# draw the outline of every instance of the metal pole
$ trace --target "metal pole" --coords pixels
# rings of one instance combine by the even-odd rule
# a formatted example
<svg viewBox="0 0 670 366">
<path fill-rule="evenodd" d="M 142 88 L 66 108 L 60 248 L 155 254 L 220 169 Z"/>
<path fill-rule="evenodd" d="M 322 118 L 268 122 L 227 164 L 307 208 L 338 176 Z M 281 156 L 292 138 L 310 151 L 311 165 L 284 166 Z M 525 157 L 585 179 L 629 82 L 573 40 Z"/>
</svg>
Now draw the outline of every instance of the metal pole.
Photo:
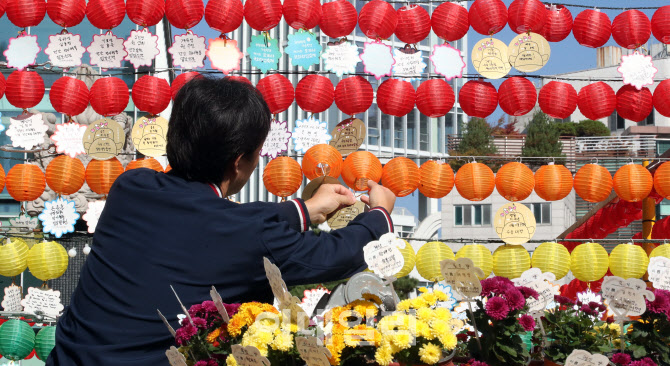
<svg viewBox="0 0 670 366">
<path fill-rule="evenodd" d="M 651 239 L 651 235 L 652 229 L 656 219 L 656 207 L 654 198 L 647 198 L 643 199 L 642 209 L 643 207 L 643 239 Z M 655 245 L 651 243 L 642 243 L 643 247 L 649 255 L 655 247 Z M 645 167 L 648 167 L 650 163 L 648 160 L 644 160 L 642 165 Z"/>
</svg>

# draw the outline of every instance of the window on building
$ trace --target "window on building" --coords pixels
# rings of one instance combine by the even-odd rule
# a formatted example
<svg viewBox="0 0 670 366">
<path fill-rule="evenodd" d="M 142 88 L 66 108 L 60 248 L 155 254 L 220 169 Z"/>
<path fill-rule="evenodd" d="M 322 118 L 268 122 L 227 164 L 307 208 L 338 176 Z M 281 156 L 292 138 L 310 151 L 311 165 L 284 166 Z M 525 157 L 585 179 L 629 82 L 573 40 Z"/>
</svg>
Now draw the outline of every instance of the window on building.
<svg viewBox="0 0 670 366">
<path fill-rule="evenodd" d="M 542 203 L 531 203 L 530 208 L 534 215 L 536 220 L 536 224 L 551 224 L 551 203 L 547 202 Z"/>
<path fill-rule="evenodd" d="M 652 112 L 649 115 L 645 120 L 645 125 L 654 125 L 655 123 L 655 113 L 653 109 L 652 108 Z"/>
<path fill-rule="evenodd" d="M 399 117 L 394 117 L 394 132 L 393 130 L 394 138 L 394 147 L 400 149 L 404 148 L 404 143 L 405 139 L 403 127 L 403 118 Z"/>
<path fill-rule="evenodd" d="M 420 120 L 420 149 L 425 151 L 429 150 L 429 131 L 430 125 L 429 127 L 428 119 L 425 115 L 421 114 L 419 118 Z"/>
<path fill-rule="evenodd" d="M 479 204 L 477 205 L 458 205 L 454 206 L 454 219 L 455 217 L 454 226 L 491 226 L 491 204 Z"/>
<path fill-rule="evenodd" d="M 617 130 L 625 129 L 625 119 L 622 117 L 617 113 L 616 122 L 616 126 Z"/>
</svg>

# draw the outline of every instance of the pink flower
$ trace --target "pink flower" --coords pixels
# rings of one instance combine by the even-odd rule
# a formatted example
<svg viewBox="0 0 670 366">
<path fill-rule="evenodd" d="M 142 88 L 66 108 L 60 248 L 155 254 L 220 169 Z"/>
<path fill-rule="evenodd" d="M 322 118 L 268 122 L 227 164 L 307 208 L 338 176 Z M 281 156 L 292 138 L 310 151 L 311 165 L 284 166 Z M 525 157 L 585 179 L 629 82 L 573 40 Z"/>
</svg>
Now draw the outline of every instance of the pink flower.
<svg viewBox="0 0 670 366">
<path fill-rule="evenodd" d="M 520 317 L 519 320 L 520 325 L 522 326 L 525 331 L 531 331 L 535 329 L 536 324 L 535 320 L 532 316 L 525 314 Z"/>
<path fill-rule="evenodd" d="M 653 313 L 664 314 L 668 315 L 670 318 L 670 293 L 669 291 L 657 289 L 658 290 L 654 290 L 655 300 L 651 302 L 646 300 L 647 309 Z"/>
<path fill-rule="evenodd" d="M 486 311 L 487 315 L 493 319 L 497 320 L 501 320 L 505 318 L 509 313 L 509 307 L 507 303 L 504 299 L 500 297 L 495 296 L 490 298 L 486 304 Z"/>
<path fill-rule="evenodd" d="M 620 365 L 627 365 L 631 362 L 631 358 L 628 354 L 622 353 L 618 353 L 614 354 L 611 360 L 614 363 Z"/>
<path fill-rule="evenodd" d="M 652 360 L 648 357 L 646 357 L 641 360 L 632 362 L 628 365 L 630 366 L 657 366 L 657 364 Z"/>
<path fill-rule="evenodd" d="M 537 291 L 531 288 L 523 286 L 520 286 L 516 288 L 521 292 L 525 299 L 532 297 L 538 300 L 539 296 L 539 295 Z"/>
<path fill-rule="evenodd" d="M 518 310 L 523 308 L 525 304 L 525 299 L 521 292 L 514 287 L 508 289 L 504 295 L 507 300 L 509 306 L 511 310 Z"/>
<path fill-rule="evenodd" d="M 216 360 L 210 359 L 208 360 L 201 360 L 195 363 L 194 366 L 218 366 L 218 364 Z"/>
<path fill-rule="evenodd" d="M 179 328 L 176 332 L 175 339 L 178 346 L 187 345 L 191 338 L 197 334 L 197 330 L 193 325 L 187 324 Z"/>
<path fill-rule="evenodd" d="M 203 329 L 207 328 L 207 322 L 205 319 L 196 317 L 194 318 L 193 319 L 193 325 L 194 325 L 198 328 Z"/>
<path fill-rule="evenodd" d="M 477 361 L 473 359 L 472 359 L 468 361 L 468 364 L 471 366 L 490 366 L 487 363 L 479 361 Z"/>
</svg>

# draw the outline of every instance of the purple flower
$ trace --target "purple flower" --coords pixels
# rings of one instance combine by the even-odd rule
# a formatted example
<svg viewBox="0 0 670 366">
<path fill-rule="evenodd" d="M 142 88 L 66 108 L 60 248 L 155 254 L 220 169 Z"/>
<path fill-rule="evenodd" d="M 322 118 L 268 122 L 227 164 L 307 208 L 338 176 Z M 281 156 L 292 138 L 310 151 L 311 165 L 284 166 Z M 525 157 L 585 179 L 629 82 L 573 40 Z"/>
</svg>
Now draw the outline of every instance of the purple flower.
<svg viewBox="0 0 670 366">
<path fill-rule="evenodd" d="M 523 308 L 525 304 L 525 298 L 520 291 L 515 288 L 510 288 L 504 295 L 507 300 L 509 306 L 511 310 L 518 310 Z"/>
<path fill-rule="evenodd" d="M 232 318 L 238 311 L 238 310 L 241 305 L 242 304 L 237 303 L 231 304 L 225 304 L 224 302 L 224 306 L 230 318 L 231 317 Z"/>
<path fill-rule="evenodd" d="M 532 297 L 538 300 L 539 296 L 539 295 L 537 291 L 531 288 L 524 286 L 520 286 L 516 288 L 521 292 L 525 299 Z"/>
<path fill-rule="evenodd" d="M 497 320 L 501 320 L 505 318 L 509 313 L 509 307 L 507 303 L 504 299 L 500 297 L 495 296 L 490 298 L 486 304 L 486 311 L 487 315 L 493 319 Z"/>
<path fill-rule="evenodd" d="M 555 295 L 554 297 L 554 301 L 562 305 L 574 305 L 574 302 L 570 299 L 566 297 L 558 295 Z"/>
<path fill-rule="evenodd" d="M 482 281 L 482 297 L 488 297 L 498 295 L 505 293 L 510 288 L 514 287 L 513 283 L 509 279 L 502 277 L 491 277 L 493 278 L 486 279 Z"/>
<path fill-rule="evenodd" d="M 187 345 L 190 340 L 193 336 L 197 334 L 197 330 L 193 325 L 187 324 L 179 328 L 176 332 L 175 339 L 178 346 Z"/>
<path fill-rule="evenodd" d="M 629 365 L 630 366 L 657 366 L 657 364 L 652 360 L 648 357 L 645 357 L 644 359 L 636 361 L 631 362 Z"/>
<path fill-rule="evenodd" d="M 604 312 L 607 308 L 604 304 L 600 304 L 598 308 L 599 313 L 600 312 Z"/>
<path fill-rule="evenodd" d="M 487 363 L 479 361 L 471 360 L 470 359 L 469 364 L 472 366 L 490 366 Z"/>
<path fill-rule="evenodd" d="M 190 307 L 188 311 L 190 316 L 192 317 L 200 315 L 200 312 L 202 312 L 203 308 L 201 304 L 195 304 Z"/>
<path fill-rule="evenodd" d="M 653 313 L 664 314 L 668 315 L 670 318 L 670 292 L 665 290 L 658 289 L 654 290 L 655 300 L 651 302 L 646 300 L 647 309 Z"/>
<path fill-rule="evenodd" d="M 599 309 L 599 308 L 601 304 L 600 304 L 596 302 L 590 301 L 592 302 L 589 302 L 588 306 L 592 309 L 597 310 L 595 309 Z"/>
<path fill-rule="evenodd" d="M 207 328 L 207 322 L 205 319 L 197 317 L 194 317 L 193 320 L 193 325 L 194 325 L 198 328 L 203 329 Z"/>
<path fill-rule="evenodd" d="M 520 325 L 522 326 L 525 331 L 531 331 L 535 329 L 536 324 L 535 320 L 532 316 L 525 314 L 520 317 L 519 320 Z"/>
<path fill-rule="evenodd" d="M 622 353 L 618 353 L 614 354 L 611 360 L 614 363 L 620 365 L 627 365 L 631 362 L 631 358 L 628 354 Z"/>
<path fill-rule="evenodd" d="M 194 366 L 218 366 L 218 364 L 216 360 L 210 359 L 208 360 L 201 360 L 195 363 Z"/>
<path fill-rule="evenodd" d="M 591 309 L 588 305 L 584 304 L 582 304 L 580 309 L 581 311 L 590 315 L 592 314 L 592 310 Z"/>
<path fill-rule="evenodd" d="M 204 311 L 210 313 L 214 313 L 218 312 L 218 311 L 213 301 L 205 301 L 202 303 L 202 307 Z"/>
</svg>

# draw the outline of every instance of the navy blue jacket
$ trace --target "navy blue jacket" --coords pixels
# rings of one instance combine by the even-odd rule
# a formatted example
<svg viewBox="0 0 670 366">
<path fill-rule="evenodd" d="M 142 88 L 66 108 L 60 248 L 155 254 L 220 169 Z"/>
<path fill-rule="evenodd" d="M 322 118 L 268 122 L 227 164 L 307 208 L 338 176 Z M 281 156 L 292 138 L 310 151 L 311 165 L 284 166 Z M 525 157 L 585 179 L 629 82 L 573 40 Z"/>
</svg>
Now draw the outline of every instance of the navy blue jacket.
<svg viewBox="0 0 670 366">
<path fill-rule="evenodd" d="M 92 249 L 81 272 L 80 279 L 69 306 L 58 322 L 55 347 L 47 361 L 47 366 L 72 365 L 95 366 L 108 365 L 141 366 L 168 365 L 164 352 L 175 342 L 157 314 L 159 308 L 174 328 L 178 328 L 177 315 L 182 312 L 170 288 L 172 284 L 186 307 L 210 299 L 209 290 L 214 284 L 226 303 L 253 301 L 272 302 L 272 295 L 263 266 L 263 257 L 267 257 L 279 267 L 288 286 L 344 279 L 366 268 L 361 247 L 393 229 L 390 217 L 385 210 L 378 208 L 359 216 L 345 228 L 329 233 L 315 234 L 304 230 L 309 224 L 307 209 L 302 201 L 296 200 L 283 203 L 260 203 L 239 204 L 220 198 L 213 186 L 146 169 L 135 169 L 122 174 L 113 185 L 95 232 Z"/>
</svg>

